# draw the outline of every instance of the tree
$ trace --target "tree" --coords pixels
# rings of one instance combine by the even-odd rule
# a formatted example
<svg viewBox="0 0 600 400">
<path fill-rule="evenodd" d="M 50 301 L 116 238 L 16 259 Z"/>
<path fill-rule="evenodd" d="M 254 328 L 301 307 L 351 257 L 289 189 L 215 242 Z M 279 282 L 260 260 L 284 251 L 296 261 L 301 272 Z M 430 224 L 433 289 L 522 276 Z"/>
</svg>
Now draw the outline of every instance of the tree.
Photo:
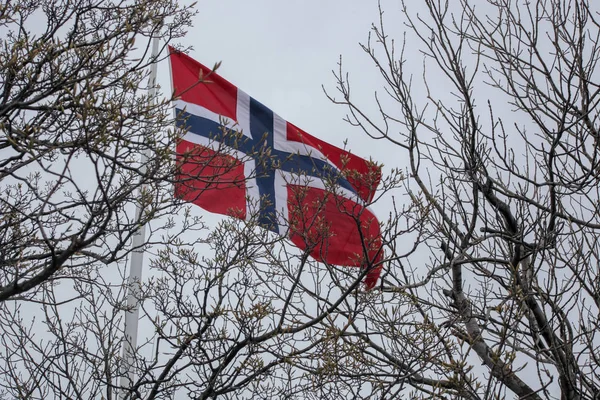
<svg viewBox="0 0 600 400">
<path fill-rule="evenodd" d="M 1 63 L 2 69 L 1 147 L 4 153 L 0 178 L 3 185 L 2 216 L 2 274 L 0 300 L 15 298 L 43 282 L 79 270 L 81 266 L 97 263 L 109 264 L 123 257 L 129 249 L 123 249 L 138 225 L 144 224 L 169 207 L 163 198 L 152 198 L 158 187 L 173 172 L 161 166 L 170 137 L 161 142 L 169 123 L 165 101 L 154 104 L 143 92 L 148 66 L 158 61 L 150 59 L 147 44 L 136 50 L 135 41 L 158 33 L 165 34 L 167 39 L 180 35 L 190 11 L 156 1 L 145 4 L 78 1 L 52 2 L 7 2 L 0 10 L 0 21 L 3 31 Z M 123 206 L 141 202 L 148 206 L 146 213 L 134 220 L 127 217 Z M 146 172 L 142 170 L 138 156 L 146 151 L 150 154 Z M 147 196 L 137 197 L 138 188 L 148 187 Z M 160 20 L 184 18 L 162 26 Z M 38 32 L 30 30 L 36 25 L 46 27 Z"/>
<path fill-rule="evenodd" d="M 117 375 L 123 301 L 122 267 L 132 250 L 130 242 L 141 226 L 154 220 L 148 242 L 174 243 L 179 234 L 171 229 L 166 237 L 158 235 L 173 224 L 167 217 L 179 207 L 167 189 L 175 171 L 170 152 L 175 139 L 167 96 L 149 96 L 147 86 L 148 66 L 159 61 L 149 55 L 149 38 L 160 34 L 164 44 L 183 35 L 193 13 L 190 7 L 162 0 L 136 1 L 75 0 L 30 2 L 17 0 L 0 4 L 0 147 L 2 154 L 0 165 L 0 317 L 2 329 L 2 379 L 0 385 L 9 398 L 82 398 L 97 397 L 113 385 Z M 31 320 L 32 304 L 38 304 L 42 314 Z M 135 216 L 135 205 L 141 205 L 143 212 Z"/>
<path fill-rule="evenodd" d="M 316 263 L 283 238 L 260 228 L 256 217 L 242 221 L 227 219 L 208 232 L 187 208 L 180 219 L 163 218 L 179 205 L 171 199 L 170 178 L 174 172 L 168 149 L 177 132 L 165 138 L 164 102 L 150 108 L 148 99 L 138 93 L 148 57 L 122 58 L 97 70 L 111 49 L 132 49 L 132 35 L 155 34 L 148 26 L 178 35 L 188 16 L 185 10 L 163 9 L 175 25 L 158 25 L 154 7 L 89 8 L 90 20 L 46 6 L 74 27 L 85 29 L 81 42 L 111 24 L 99 17 L 121 23 L 128 35 L 112 36 L 122 46 L 63 46 L 64 52 L 55 51 L 51 34 L 35 46 L 24 44 L 33 36 L 18 28 L 1 43 L 16 48 L 1 55 L 4 97 L 1 115 L 5 160 L 2 165 L 3 251 L 1 322 L 2 386 L 7 396 L 19 398 L 71 398 L 112 397 L 118 382 L 122 337 L 123 277 L 107 278 L 105 263 L 118 266 L 131 249 L 126 244 L 139 225 L 149 219 L 170 229 L 148 244 L 152 273 L 141 293 L 145 342 L 138 346 L 134 366 L 135 382 L 120 391 L 127 398 L 333 398 L 596 399 L 600 390 L 598 359 L 600 304 L 598 177 L 598 77 L 596 69 L 600 39 L 599 10 L 586 1 L 488 1 L 424 0 L 425 14 L 414 4 L 403 4 L 400 17 L 407 35 L 399 44 L 387 33 L 384 12 L 363 47 L 382 79 L 384 95 L 377 94 L 373 103 L 355 97 L 342 66 L 336 75 L 339 92 L 329 94 L 333 101 L 348 107 L 348 121 L 379 142 L 396 148 L 398 164 L 388 167 L 376 202 L 383 203 L 391 217 L 383 223 L 385 256 L 382 282 L 369 293 L 360 288 L 366 271 Z M 74 166 L 91 161 L 96 177 L 91 189 L 78 189 Z M 17 26 L 26 8 L 10 3 L 1 13 L 5 26 Z M 33 301 L 41 305 L 45 337 L 24 313 Z M 74 77 L 89 70 L 103 79 L 56 81 L 58 65 Z M 139 173 L 139 153 L 149 147 L 153 155 L 144 174 Z M 142 200 L 147 210 L 137 222 L 128 207 Z M 99 89 L 106 90 L 106 99 L 128 107 L 100 107 Z M 68 279 L 75 292 L 64 293 L 57 284 Z M 105 116 L 113 110 L 138 110 L 138 114 Z M 65 57 L 53 63 L 48 56 L 72 53 L 76 60 Z M 122 82 L 114 92 L 102 83 Z M 147 196 L 134 195 L 144 184 Z M 38 172 L 39 178 L 25 178 L 29 172 Z M 11 66 L 27 59 L 21 70 Z"/>
<path fill-rule="evenodd" d="M 417 226 L 414 248 L 403 254 L 404 246 L 398 243 L 381 295 L 389 306 L 363 314 L 364 326 L 356 324 L 339 336 L 338 345 L 350 349 L 337 357 L 353 359 L 362 364 L 364 376 L 376 376 L 377 397 L 387 397 L 410 390 L 413 397 L 448 398 L 596 399 L 600 390 L 598 353 L 599 311 L 598 232 L 600 219 L 598 204 L 598 52 L 600 44 L 599 8 L 588 1 L 491 1 L 487 2 L 426 0 L 426 13 L 416 13 L 413 4 L 402 4 L 403 20 L 409 32 L 399 48 L 386 32 L 383 15 L 363 49 L 371 57 L 384 82 L 385 96 L 376 96 L 379 114 L 370 116 L 351 94 L 349 80 L 340 72 L 337 76 L 340 95 L 333 100 L 349 107 L 349 122 L 362 128 L 370 137 L 394 144 L 407 165 L 404 185 L 412 204 L 397 217 Z M 417 63 L 424 66 L 421 84 L 415 82 L 409 68 Z M 339 382 L 349 381 L 354 374 L 337 366 Z M 414 37 L 420 43 L 423 65 L 410 46 Z M 360 347 L 359 357 L 351 354 Z"/>
<path fill-rule="evenodd" d="M 396 146 L 397 158 L 407 163 L 390 168 L 380 194 L 393 213 L 385 225 L 386 261 L 380 289 L 365 293 L 358 290 L 358 275 L 329 266 L 326 274 L 324 268 L 252 231 L 245 225 L 218 230 L 216 243 L 230 243 L 227 253 L 217 246 L 217 258 L 204 264 L 216 272 L 185 301 L 171 308 L 167 325 L 185 326 L 186 336 L 200 347 L 188 353 L 200 380 L 184 382 L 191 394 L 203 398 L 221 396 L 247 398 L 273 392 L 272 398 L 332 398 L 597 399 L 600 388 L 598 361 L 599 304 L 598 191 L 598 75 L 596 70 L 600 41 L 599 8 L 585 1 L 486 2 L 426 0 L 426 13 L 418 13 L 415 4 L 403 4 L 401 18 L 408 30 L 399 48 L 385 28 L 384 12 L 363 48 L 382 78 L 384 93 L 375 96 L 375 109 L 351 91 L 349 76 L 341 69 L 336 75 L 339 93 L 329 93 L 332 100 L 349 108 L 348 121 L 376 140 Z M 205 316 L 200 326 L 191 311 Z M 166 265 L 174 265 L 176 257 L 166 258 Z M 421 54 L 410 46 L 419 43 Z M 162 297 L 158 303 L 174 304 Z"/>
</svg>

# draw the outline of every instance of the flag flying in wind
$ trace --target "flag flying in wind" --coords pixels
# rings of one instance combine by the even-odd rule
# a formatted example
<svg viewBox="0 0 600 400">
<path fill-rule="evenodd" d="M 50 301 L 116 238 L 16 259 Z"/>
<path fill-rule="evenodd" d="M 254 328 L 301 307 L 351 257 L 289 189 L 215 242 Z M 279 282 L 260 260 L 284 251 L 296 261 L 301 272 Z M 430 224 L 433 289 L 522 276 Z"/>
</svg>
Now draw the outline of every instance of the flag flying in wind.
<svg viewBox="0 0 600 400">
<path fill-rule="evenodd" d="M 380 275 L 382 254 L 380 226 L 375 216 L 366 206 L 372 199 L 381 177 L 380 169 L 372 163 L 314 137 L 288 122 L 220 76 L 188 56 L 171 48 L 170 59 L 178 127 L 186 130 L 176 149 L 181 169 L 177 178 L 176 195 L 209 211 L 258 222 L 260 226 L 282 235 L 287 235 L 293 243 L 319 261 L 335 265 L 369 268 L 364 285 L 369 289 L 375 285 Z"/>
</svg>

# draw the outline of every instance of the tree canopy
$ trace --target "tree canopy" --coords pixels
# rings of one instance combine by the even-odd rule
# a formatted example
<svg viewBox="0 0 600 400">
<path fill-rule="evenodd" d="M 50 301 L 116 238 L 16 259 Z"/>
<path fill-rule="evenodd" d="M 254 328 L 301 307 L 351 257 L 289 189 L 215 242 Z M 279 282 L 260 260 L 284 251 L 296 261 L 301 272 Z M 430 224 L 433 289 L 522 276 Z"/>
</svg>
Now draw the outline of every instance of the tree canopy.
<svg viewBox="0 0 600 400">
<path fill-rule="evenodd" d="M 397 151 L 398 165 L 387 165 L 373 206 L 385 203 L 388 218 L 381 221 L 385 254 L 381 282 L 370 292 L 360 287 L 366 271 L 315 262 L 284 238 L 260 228 L 257 221 L 226 219 L 211 230 L 172 194 L 177 168 L 171 157 L 178 135 L 169 108 L 170 95 L 147 96 L 148 66 L 161 60 L 150 57 L 147 38 L 160 35 L 164 45 L 183 35 L 194 10 L 162 0 L 121 2 L 95 1 L 30 2 L 19 0 L 0 6 L 0 115 L 0 265 L 0 398 L 144 398 L 279 398 L 597 399 L 600 392 L 600 279 L 599 76 L 600 8 L 590 1 L 427 0 L 385 6 L 362 47 L 379 78 L 373 80 L 374 98 L 354 97 L 352 66 L 340 65 L 335 73 L 336 89 L 325 91 L 332 101 L 348 109 L 347 122 L 373 139 L 374 154 L 380 146 Z M 133 383 L 120 387 L 126 281 L 124 274 L 132 236 L 147 222 L 151 232 L 144 246 L 152 272 L 141 289 L 143 337 L 132 364 Z"/>
</svg>

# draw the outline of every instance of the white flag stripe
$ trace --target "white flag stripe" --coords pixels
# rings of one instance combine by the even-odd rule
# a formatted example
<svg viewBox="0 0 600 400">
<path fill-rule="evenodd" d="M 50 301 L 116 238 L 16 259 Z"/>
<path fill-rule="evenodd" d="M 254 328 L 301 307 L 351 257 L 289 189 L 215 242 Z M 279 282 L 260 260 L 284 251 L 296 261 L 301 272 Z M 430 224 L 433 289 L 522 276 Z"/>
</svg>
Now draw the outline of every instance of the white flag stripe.
<svg viewBox="0 0 600 400">
<path fill-rule="evenodd" d="M 252 139 L 252 136 L 250 128 L 250 97 L 244 92 L 238 89 L 236 106 L 237 126 L 241 131 L 242 134 Z M 246 186 L 246 219 L 247 221 L 251 220 L 256 213 L 260 211 L 261 204 L 260 201 L 260 192 L 255 178 L 252 178 L 252 182 Z M 256 173 L 256 165 L 254 160 L 251 161 L 253 162 L 244 164 L 244 172 L 246 177 L 253 177 Z"/>
<path fill-rule="evenodd" d="M 252 215 L 256 213 L 257 210 L 260 206 L 260 194 L 259 189 L 257 185 L 255 174 L 256 174 L 256 167 L 255 160 L 253 159 L 244 163 L 244 173 L 247 180 L 245 185 L 246 189 L 246 220 L 248 221 L 252 219 Z"/>
<path fill-rule="evenodd" d="M 244 92 L 238 89 L 237 94 L 237 98 L 236 111 L 238 127 L 241 131 L 243 135 L 252 138 L 250 127 L 250 97 Z"/>
<path fill-rule="evenodd" d="M 289 228 L 289 213 L 288 206 L 287 185 L 282 173 L 276 173 L 274 182 L 275 188 L 275 207 L 277 214 L 278 228 L 279 234 L 283 235 L 288 236 Z"/>
</svg>

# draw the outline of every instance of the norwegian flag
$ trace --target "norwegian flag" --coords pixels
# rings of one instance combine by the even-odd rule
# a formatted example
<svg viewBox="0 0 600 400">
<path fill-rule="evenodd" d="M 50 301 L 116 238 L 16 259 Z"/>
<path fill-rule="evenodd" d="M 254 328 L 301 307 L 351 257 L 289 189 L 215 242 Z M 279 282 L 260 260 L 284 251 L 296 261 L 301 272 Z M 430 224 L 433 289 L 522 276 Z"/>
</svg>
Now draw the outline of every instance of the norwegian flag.
<svg viewBox="0 0 600 400">
<path fill-rule="evenodd" d="M 369 268 L 365 281 L 366 288 L 371 289 L 380 276 L 382 255 L 380 227 L 375 215 L 365 206 L 372 200 L 381 176 L 380 169 L 374 164 L 312 136 L 288 122 L 220 76 L 183 53 L 170 48 L 170 58 L 177 119 L 176 124 L 186 132 L 177 145 L 177 151 L 180 169 L 175 190 L 176 195 L 209 211 L 257 222 L 263 227 L 279 234 L 288 236 L 293 243 L 319 261 L 335 265 Z"/>
</svg>

